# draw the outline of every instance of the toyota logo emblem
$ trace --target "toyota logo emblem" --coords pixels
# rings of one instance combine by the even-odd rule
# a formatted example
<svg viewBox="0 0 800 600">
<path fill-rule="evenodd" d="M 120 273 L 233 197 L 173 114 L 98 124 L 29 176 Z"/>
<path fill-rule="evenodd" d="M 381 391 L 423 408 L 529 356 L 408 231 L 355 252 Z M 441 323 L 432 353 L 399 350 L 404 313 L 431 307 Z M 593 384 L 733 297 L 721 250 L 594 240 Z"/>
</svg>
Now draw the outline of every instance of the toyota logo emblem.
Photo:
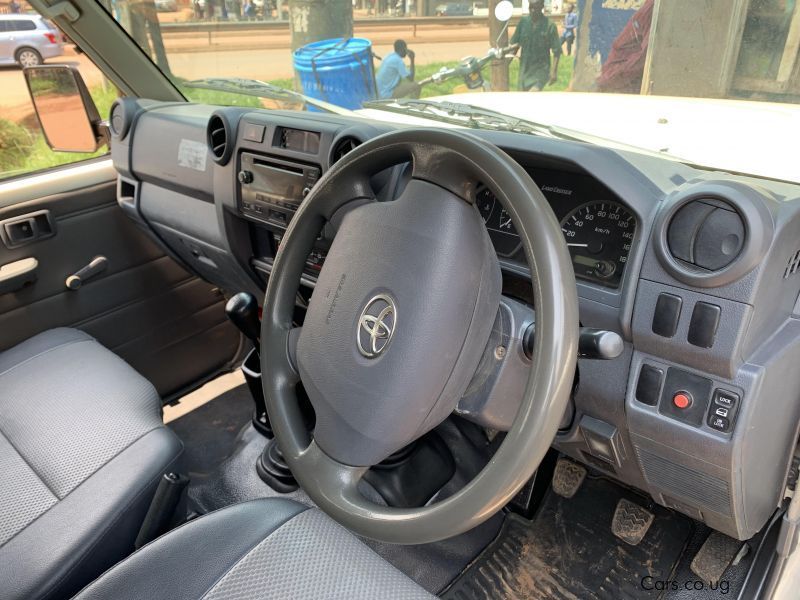
<svg viewBox="0 0 800 600">
<path fill-rule="evenodd" d="M 385 294 L 381 294 L 372 298 L 366 305 L 359 318 L 356 339 L 359 351 L 365 358 L 376 358 L 384 352 L 392 338 L 396 328 L 397 318 L 395 303 L 391 297 Z"/>
</svg>

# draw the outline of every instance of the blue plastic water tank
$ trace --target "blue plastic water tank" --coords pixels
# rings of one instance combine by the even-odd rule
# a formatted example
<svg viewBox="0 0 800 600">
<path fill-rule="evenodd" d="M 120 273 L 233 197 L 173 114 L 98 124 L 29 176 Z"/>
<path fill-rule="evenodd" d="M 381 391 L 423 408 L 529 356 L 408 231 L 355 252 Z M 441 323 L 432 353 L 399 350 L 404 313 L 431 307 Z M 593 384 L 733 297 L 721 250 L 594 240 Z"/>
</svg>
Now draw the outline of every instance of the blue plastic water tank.
<svg viewBox="0 0 800 600">
<path fill-rule="evenodd" d="M 371 44 L 369 40 L 361 38 L 339 38 L 313 42 L 294 51 L 294 67 L 305 95 L 349 109 L 359 109 L 364 101 L 376 99 L 376 87 Z"/>
</svg>

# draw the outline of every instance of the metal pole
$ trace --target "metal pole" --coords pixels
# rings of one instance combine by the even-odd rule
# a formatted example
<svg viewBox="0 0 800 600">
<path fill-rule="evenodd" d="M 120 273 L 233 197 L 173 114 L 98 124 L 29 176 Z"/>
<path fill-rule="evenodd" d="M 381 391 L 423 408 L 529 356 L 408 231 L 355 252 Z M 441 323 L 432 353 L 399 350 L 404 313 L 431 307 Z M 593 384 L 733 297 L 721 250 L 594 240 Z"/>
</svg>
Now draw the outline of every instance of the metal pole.
<svg viewBox="0 0 800 600">
<path fill-rule="evenodd" d="M 505 23 L 498 21 L 494 16 L 494 9 L 500 0 L 489 0 L 489 41 L 491 46 L 503 47 L 508 45 L 508 28 L 504 27 Z M 494 59 L 491 64 L 491 87 L 493 91 L 509 91 L 509 59 Z"/>
</svg>

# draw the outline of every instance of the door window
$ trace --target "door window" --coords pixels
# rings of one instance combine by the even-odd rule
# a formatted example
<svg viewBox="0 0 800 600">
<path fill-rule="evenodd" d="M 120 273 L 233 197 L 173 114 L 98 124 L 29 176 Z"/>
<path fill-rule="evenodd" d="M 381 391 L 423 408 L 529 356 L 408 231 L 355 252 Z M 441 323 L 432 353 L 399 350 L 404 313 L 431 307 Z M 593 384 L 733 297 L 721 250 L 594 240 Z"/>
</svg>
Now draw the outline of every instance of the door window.
<svg viewBox="0 0 800 600">
<path fill-rule="evenodd" d="M 26 46 L 14 46 L 12 42 L 0 39 L 0 65 L 7 65 L 0 68 L 0 159 L 0 180 L 7 179 L 96 157 L 108 153 L 106 146 L 93 154 L 56 152 L 49 148 L 39 126 L 27 88 L 22 69 L 16 63 L 21 52 L 35 52 L 45 64 L 67 63 L 76 66 L 87 85 L 102 118 L 106 118 L 112 102 L 120 94 L 115 86 L 107 80 L 87 56 L 79 51 L 74 44 L 58 33 L 41 34 L 41 41 L 36 35 L 21 37 L 19 43 Z M 16 31 L 36 30 L 35 19 L 0 19 L 0 32 L 8 31 L 12 25 Z"/>
</svg>

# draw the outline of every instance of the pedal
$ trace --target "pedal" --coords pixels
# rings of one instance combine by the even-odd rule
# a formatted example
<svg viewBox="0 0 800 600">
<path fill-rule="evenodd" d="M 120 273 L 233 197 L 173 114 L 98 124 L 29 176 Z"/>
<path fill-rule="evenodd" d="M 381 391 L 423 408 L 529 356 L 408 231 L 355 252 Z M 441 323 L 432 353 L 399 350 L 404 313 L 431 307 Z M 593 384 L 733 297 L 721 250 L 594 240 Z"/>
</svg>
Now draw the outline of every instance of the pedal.
<svg viewBox="0 0 800 600">
<path fill-rule="evenodd" d="M 740 552 L 744 543 L 714 530 L 695 556 L 690 565 L 692 572 L 704 581 L 714 584 L 718 583 L 727 569 Z"/>
<path fill-rule="evenodd" d="M 553 490 L 556 494 L 565 498 L 572 498 L 580 487 L 587 473 L 586 469 L 582 466 L 570 460 L 563 458 L 559 458 L 557 462 L 553 476 L 552 483 Z"/>
<path fill-rule="evenodd" d="M 634 546 L 638 545 L 642 540 L 646 534 L 654 520 L 654 514 L 646 509 L 624 498 L 619 500 L 612 521 L 612 533 L 618 538 L 628 544 Z"/>
</svg>

